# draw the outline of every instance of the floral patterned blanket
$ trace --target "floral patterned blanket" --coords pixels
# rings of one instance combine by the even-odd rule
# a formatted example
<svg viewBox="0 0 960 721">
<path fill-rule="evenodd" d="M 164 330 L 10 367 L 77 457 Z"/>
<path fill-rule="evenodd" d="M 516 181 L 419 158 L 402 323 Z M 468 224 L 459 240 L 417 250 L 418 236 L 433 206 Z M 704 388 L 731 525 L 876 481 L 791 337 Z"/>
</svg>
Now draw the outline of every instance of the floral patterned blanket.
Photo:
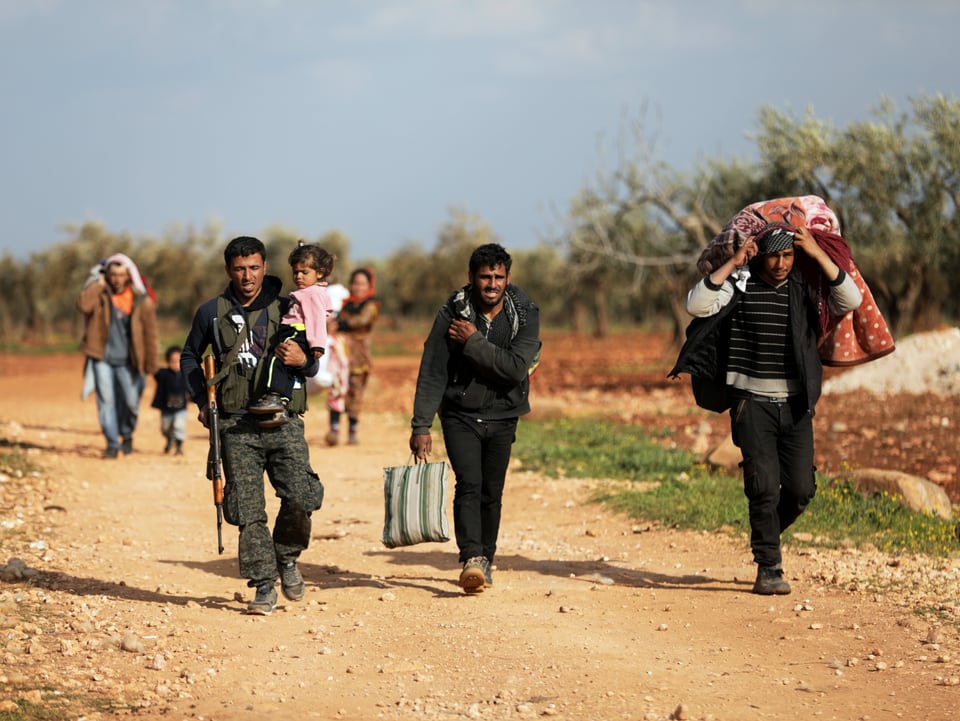
<svg viewBox="0 0 960 721">
<path fill-rule="evenodd" d="M 706 276 L 729 259 L 740 245 L 772 222 L 788 223 L 796 227 L 806 226 L 835 262 L 851 276 L 864 298 L 858 309 L 838 318 L 830 318 L 826 311 L 826 289 L 825 282 L 815 265 L 798 260 L 799 268 L 816 296 L 815 301 L 820 312 L 821 329 L 820 354 L 822 363 L 831 366 L 848 366 L 861 364 L 889 354 L 895 349 L 893 337 L 868 287 L 854 261 L 848 245 L 841 235 L 839 219 L 820 196 L 808 195 L 761 201 L 748 205 L 732 217 L 711 241 L 698 259 L 697 268 Z"/>
</svg>

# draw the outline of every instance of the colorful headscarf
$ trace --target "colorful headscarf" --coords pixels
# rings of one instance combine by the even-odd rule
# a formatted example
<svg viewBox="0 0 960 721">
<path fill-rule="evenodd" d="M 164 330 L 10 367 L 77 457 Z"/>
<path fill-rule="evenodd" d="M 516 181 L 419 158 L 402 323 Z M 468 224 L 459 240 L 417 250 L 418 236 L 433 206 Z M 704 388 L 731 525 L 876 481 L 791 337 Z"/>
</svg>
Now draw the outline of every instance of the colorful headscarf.
<svg viewBox="0 0 960 721">
<path fill-rule="evenodd" d="M 358 273 L 364 274 L 369 279 L 369 289 L 367 293 L 362 296 L 356 296 L 351 293 L 344 302 L 358 304 L 374 296 L 376 291 L 376 286 L 375 273 L 373 269 L 369 267 L 355 269 L 350 275 L 351 279 Z"/>
</svg>

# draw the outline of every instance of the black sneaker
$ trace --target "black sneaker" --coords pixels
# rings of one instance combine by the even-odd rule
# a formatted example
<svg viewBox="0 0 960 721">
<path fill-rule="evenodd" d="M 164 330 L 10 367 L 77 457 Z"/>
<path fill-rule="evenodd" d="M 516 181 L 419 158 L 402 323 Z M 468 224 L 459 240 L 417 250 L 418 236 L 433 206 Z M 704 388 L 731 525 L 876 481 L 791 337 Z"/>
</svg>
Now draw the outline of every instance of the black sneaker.
<svg viewBox="0 0 960 721">
<path fill-rule="evenodd" d="M 132 438 L 126 438 L 121 441 L 120 449 L 124 455 L 128 455 L 133 452 L 132 443 Z"/>
<path fill-rule="evenodd" d="M 117 459 L 119 450 L 116 448 L 108 447 L 103 453 L 102 457 L 106 459 Z"/>
<path fill-rule="evenodd" d="M 174 443 L 173 438 L 168 437 L 163 452 L 167 455 L 172 450 Z"/>
<path fill-rule="evenodd" d="M 487 561 L 483 556 L 469 558 L 464 564 L 459 579 L 459 584 L 465 593 L 478 593 L 483 591 L 485 580 L 485 568 Z"/>
<path fill-rule="evenodd" d="M 251 413 L 260 414 L 270 414 L 285 410 L 285 404 L 281 396 L 277 393 L 273 392 L 269 392 L 256 402 L 250 405 L 248 409 Z"/>
<path fill-rule="evenodd" d="M 791 591 L 791 587 L 782 577 L 783 572 L 781 565 L 769 567 L 758 566 L 757 578 L 751 592 L 761 595 L 788 595 Z"/>
<path fill-rule="evenodd" d="M 281 591 L 286 598 L 291 601 L 298 601 L 302 599 L 304 595 L 304 582 L 296 561 L 291 561 L 280 565 L 278 569 L 280 573 Z"/>
<path fill-rule="evenodd" d="M 270 615 L 276 606 L 277 596 L 273 581 L 261 583 L 257 588 L 254 600 L 248 603 L 246 612 L 250 615 L 257 615 L 266 616 Z"/>
</svg>

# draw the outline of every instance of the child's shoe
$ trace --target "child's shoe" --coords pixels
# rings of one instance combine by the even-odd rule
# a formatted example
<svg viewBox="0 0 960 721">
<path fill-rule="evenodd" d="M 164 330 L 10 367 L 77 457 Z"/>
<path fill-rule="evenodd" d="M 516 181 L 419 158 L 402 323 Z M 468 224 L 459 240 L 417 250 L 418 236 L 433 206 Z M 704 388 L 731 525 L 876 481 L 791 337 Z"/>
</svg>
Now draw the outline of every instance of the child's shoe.
<svg viewBox="0 0 960 721">
<path fill-rule="evenodd" d="M 249 406 L 248 410 L 252 413 L 259 414 L 272 414 L 285 410 L 286 405 L 283 398 L 277 393 L 273 392 L 269 392 L 256 402 Z"/>
<path fill-rule="evenodd" d="M 257 425 L 262 428 L 277 428 L 290 422 L 290 418 L 286 412 L 282 411 L 279 411 L 258 421 Z"/>
</svg>

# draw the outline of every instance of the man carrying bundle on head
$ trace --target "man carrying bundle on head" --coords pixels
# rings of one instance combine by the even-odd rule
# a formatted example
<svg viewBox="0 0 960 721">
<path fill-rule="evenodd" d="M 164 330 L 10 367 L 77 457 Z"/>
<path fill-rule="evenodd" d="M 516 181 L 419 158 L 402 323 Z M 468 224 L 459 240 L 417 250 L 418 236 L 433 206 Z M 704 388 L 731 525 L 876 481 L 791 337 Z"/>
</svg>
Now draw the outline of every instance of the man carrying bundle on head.
<svg viewBox="0 0 960 721">
<path fill-rule="evenodd" d="M 818 345 L 824 331 L 817 300 L 822 299 L 830 318 L 838 318 L 858 308 L 863 298 L 852 277 L 819 245 L 809 227 L 773 221 L 752 232 L 725 261 L 716 263 L 688 293 L 685 309 L 696 318 L 687 330 L 687 340 L 670 375 L 691 373 L 698 405 L 717 412 L 730 409 L 732 438 L 742 453 L 744 492 L 748 499 L 752 554 L 758 569 L 753 592 L 761 595 L 790 594 L 791 588 L 783 576 L 780 536 L 801 515 L 816 492 L 814 458 L 813 413 L 821 392 L 822 366 Z M 818 290 L 811 287 L 809 272 L 801 272 L 800 265 L 814 266 Z"/>
</svg>

